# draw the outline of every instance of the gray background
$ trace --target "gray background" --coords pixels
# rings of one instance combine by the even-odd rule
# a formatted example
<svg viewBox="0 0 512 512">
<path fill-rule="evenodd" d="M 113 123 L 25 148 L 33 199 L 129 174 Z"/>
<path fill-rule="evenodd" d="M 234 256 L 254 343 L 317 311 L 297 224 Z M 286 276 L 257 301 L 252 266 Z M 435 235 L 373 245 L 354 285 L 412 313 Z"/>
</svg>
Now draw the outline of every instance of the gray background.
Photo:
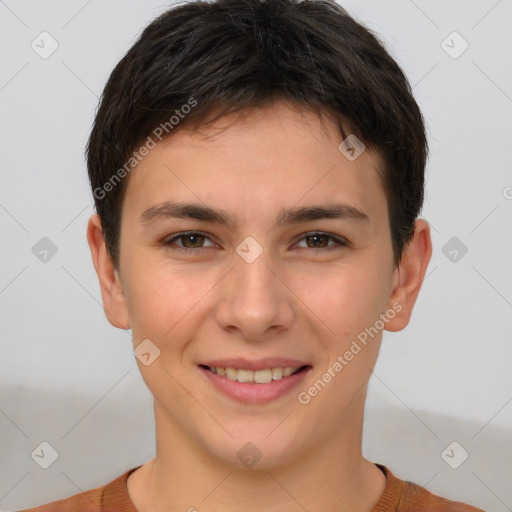
<svg viewBox="0 0 512 512">
<path fill-rule="evenodd" d="M 111 327 L 103 313 L 99 288 L 85 237 L 86 222 L 93 211 L 83 154 L 98 99 L 109 73 L 146 24 L 169 4 L 161 1 L 53 1 L 0 0 L 0 145 L 1 149 L 0 182 L 0 342 L 0 509 L 15 510 L 64 497 L 105 483 L 154 456 L 154 437 L 151 397 L 139 374 L 132 351 L 130 333 Z M 511 170 L 512 124 L 512 1 L 425 0 L 369 1 L 341 1 L 350 13 L 381 36 L 408 76 L 427 123 L 431 152 L 427 170 L 427 196 L 423 215 L 432 225 L 434 252 L 410 325 L 400 333 L 385 333 L 381 355 L 370 383 L 363 450 L 368 459 L 385 464 L 399 477 L 424 485 L 432 492 L 498 512 L 512 510 L 512 348 L 511 337 L 512 289 L 512 174 Z M 49 469 L 42 469 L 30 455 L 45 440 L 59 453 Z M 469 454 L 469 458 L 455 470 L 440 455 L 454 440 Z M 34 40 L 39 52 L 51 50 L 52 40 L 39 35 L 46 30 L 59 45 L 53 54 L 44 59 L 30 46 Z M 46 236 L 58 250 L 41 261 L 40 239 Z M 461 447 L 449 452 L 452 464 L 461 462 Z"/>
</svg>

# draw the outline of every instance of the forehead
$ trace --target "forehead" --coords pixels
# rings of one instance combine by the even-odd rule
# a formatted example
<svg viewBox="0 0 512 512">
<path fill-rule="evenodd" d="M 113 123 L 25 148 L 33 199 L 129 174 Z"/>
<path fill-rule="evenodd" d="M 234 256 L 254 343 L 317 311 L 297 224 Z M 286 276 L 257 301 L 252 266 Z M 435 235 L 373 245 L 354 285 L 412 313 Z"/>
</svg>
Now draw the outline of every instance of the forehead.
<svg viewBox="0 0 512 512">
<path fill-rule="evenodd" d="M 352 162 L 338 147 L 342 140 L 335 123 L 328 116 L 321 119 L 310 111 L 300 110 L 286 102 L 278 102 L 271 107 L 243 111 L 219 119 L 211 126 L 193 130 L 184 128 L 158 143 L 131 173 L 123 206 L 141 213 L 154 205 L 168 201 L 182 200 L 207 203 L 211 207 L 235 212 L 243 218 L 258 215 L 263 218 L 273 209 L 272 216 L 284 206 L 342 202 L 364 211 L 376 218 L 386 212 L 386 201 L 378 170 L 380 163 L 379 156 L 367 149 Z"/>
</svg>

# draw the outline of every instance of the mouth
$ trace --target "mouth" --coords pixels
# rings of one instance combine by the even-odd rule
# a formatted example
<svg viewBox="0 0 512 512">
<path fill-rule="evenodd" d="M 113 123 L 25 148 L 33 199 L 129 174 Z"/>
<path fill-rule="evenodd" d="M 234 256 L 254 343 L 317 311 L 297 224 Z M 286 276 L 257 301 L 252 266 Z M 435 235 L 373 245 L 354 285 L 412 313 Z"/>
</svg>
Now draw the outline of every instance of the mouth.
<svg viewBox="0 0 512 512">
<path fill-rule="evenodd" d="M 264 404 L 286 396 L 303 381 L 306 376 L 312 369 L 312 365 L 303 364 L 299 361 L 284 360 L 266 360 L 259 363 L 239 360 L 227 360 L 211 362 L 207 364 L 199 364 L 198 368 L 205 377 L 212 389 L 233 400 L 247 404 Z"/>
<path fill-rule="evenodd" d="M 243 383 L 266 384 L 286 378 L 296 374 L 300 372 L 308 370 L 312 366 L 308 365 L 303 365 L 299 367 L 285 366 L 287 367 L 277 367 L 255 370 L 216 366 L 198 365 L 201 367 L 221 377 L 224 377 L 232 381 L 235 381 Z"/>
</svg>

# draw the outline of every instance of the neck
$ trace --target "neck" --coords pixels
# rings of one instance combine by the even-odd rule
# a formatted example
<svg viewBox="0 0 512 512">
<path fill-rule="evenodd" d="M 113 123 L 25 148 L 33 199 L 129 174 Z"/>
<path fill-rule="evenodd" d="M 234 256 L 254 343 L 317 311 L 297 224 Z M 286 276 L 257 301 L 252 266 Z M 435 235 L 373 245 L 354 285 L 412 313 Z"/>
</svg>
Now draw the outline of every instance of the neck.
<svg viewBox="0 0 512 512">
<path fill-rule="evenodd" d="M 130 475 L 128 482 L 128 493 L 139 512 L 156 512 L 174 510 L 194 511 L 207 508 L 211 512 L 227 512 L 243 510 L 249 512 L 268 510 L 275 512 L 289 512 L 299 510 L 336 510 L 340 512 L 370 512 L 384 491 L 385 476 L 375 465 L 363 458 L 361 450 L 362 440 L 362 425 L 365 395 L 355 399 L 346 417 L 353 420 L 342 421 L 338 430 L 328 439 L 322 439 L 322 444 L 310 446 L 285 462 L 272 466 L 241 468 L 215 456 L 168 418 L 164 410 L 155 401 L 156 445 L 156 457 Z"/>
</svg>

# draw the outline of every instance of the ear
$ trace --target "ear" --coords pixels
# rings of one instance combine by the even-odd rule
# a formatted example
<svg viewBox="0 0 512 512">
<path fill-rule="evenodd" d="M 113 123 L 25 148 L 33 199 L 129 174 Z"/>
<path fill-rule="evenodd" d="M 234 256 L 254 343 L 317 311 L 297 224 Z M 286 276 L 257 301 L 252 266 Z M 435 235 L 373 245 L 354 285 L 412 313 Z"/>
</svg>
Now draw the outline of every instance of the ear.
<svg viewBox="0 0 512 512">
<path fill-rule="evenodd" d="M 418 219 L 415 223 L 415 230 L 413 238 L 404 249 L 401 262 L 395 270 L 393 277 L 392 292 L 389 300 L 388 307 L 396 311 L 396 315 L 386 323 L 385 329 L 389 331 L 399 331 L 405 328 L 409 322 L 413 308 L 421 288 L 432 253 L 432 246 L 429 223 L 422 219 Z"/>
<path fill-rule="evenodd" d="M 89 220 L 87 230 L 87 239 L 91 252 L 93 263 L 99 280 L 104 311 L 109 322 L 114 326 L 123 329 L 130 329 L 130 321 L 123 288 L 118 271 L 114 267 L 112 260 L 108 252 L 104 241 L 101 220 L 97 214 L 93 214 Z"/>
</svg>

